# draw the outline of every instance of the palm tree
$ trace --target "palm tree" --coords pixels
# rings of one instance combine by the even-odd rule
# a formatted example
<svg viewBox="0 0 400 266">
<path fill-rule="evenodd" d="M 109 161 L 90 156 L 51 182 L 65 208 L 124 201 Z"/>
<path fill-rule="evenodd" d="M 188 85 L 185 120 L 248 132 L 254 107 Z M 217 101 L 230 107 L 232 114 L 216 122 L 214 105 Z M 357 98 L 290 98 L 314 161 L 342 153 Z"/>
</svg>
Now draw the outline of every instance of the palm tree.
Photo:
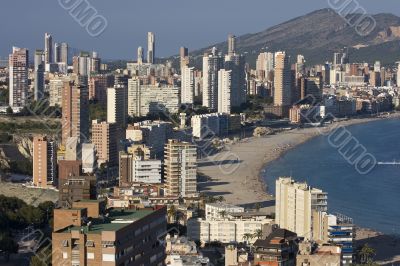
<svg viewBox="0 0 400 266">
<path fill-rule="evenodd" d="M 168 208 L 167 213 L 168 219 L 171 223 L 172 220 L 172 223 L 175 223 L 176 211 L 176 209 L 174 205 L 172 205 Z"/>
<path fill-rule="evenodd" d="M 220 196 L 219 196 L 217 200 L 220 202 L 226 201 L 225 200 L 225 199 L 222 195 Z"/>
<path fill-rule="evenodd" d="M 253 235 L 255 238 L 260 239 L 264 236 L 263 235 L 262 229 L 257 229 Z"/>
<path fill-rule="evenodd" d="M 261 208 L 262 207 L 260 203 L 258 202 L 254 205 L 254 209 L 255 208 L 258 213 Z"/>
<path fill-rule="evenodd" d="M 253 234 L 249 233 L 245 233 L 243 236 L 243 239 L 247 242 L 253 238 Z"/>
<path fill-rule="evenodd" d="M 227 213 L 225 210 L 220 211 L 219 214 L 223 217 L 221 218 L 225 218 L 225 217 Z"/>
<path fill-rule="evenodd" d="M 374 249 L 368 246 L 368 244 L 365 244 L 361 249 L 359 252 L 360 259 L 361 263 L 366 264 L 371 263 L 373 261 L 372 259 L 375 254 L 376 254 Z"/>
</svg>

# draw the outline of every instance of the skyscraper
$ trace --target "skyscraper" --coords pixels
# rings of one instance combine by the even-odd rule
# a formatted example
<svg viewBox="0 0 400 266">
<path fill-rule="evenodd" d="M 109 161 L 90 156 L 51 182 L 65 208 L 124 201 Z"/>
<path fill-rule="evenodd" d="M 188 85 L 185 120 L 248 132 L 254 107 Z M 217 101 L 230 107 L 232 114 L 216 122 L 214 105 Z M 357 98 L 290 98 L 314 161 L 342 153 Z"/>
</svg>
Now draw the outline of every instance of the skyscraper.
<svg viewBox="0 0 400 266">
<path fill-rule="evenodd" d="M 106 163 L 110 165 L 114 165 L 118 163 L 118 142 L 117 129 L 117 125 L 113 123 L 101 122 L 96 120 L 92 120 L 92 141 L 95 146 L 99 165 Z"/>
<path fill-rule="evenodd" d="M 295 232 L 298 236 L 307 238 L 308 239 L 312 239 L 313 219 L 313 211 L 322 212 L 327 212 L 327 193 L 319 189 L 312 188 L 305 183 L 297 183 L 289 177 L 281 177 L 276 180 L 276 222 L 280 228 L 289 230 Z"/>
<path fill-rule="evenodd" d="M 232 70 L 227 70 L 223 69 L 218 72 L 218 113 L 228 113 L 228 115 L 231 111 L 231 107 L 232 87 Z"/>
<path fill-rule="evenodd" d="M 246 79 L 245 60 L 244 56 L 236 54 L 233 54 L 225 56 L 224 69 L 231 71 L 231 78 L 230 101 L 230 107 L 239 107 L 246 101 L 247 87 Z"/>
<path fill-rule="evenodd" d="M 152 64 L 154 63 L 155 53 L 155 37 L 153 32 L 148 32 L 148 45 L 147 58 L 147 62 Z"/>
<path fill-rule="evenodd" d="M 231 33 L 228 37 L 228 55 L 231 55 L 235 54 L 236 46 L 236 36 L 232 34 Z"/>
<path fill-rule="evenodd" d="M 181 70 L 184 66 L 188 66 L 189 64 L 189 59 L 188 48 L 184 47 L 180 47 L 180 64 Z"/>
<path fill-rule="evenodd" d="M 166 186 L 166 194 L 169 196 L 177 196 L 184 197 L 196 195 L 197 191 L 197 149 L 195 145 L 185 142 L 180 142 L 171 138 L 165 146 L 165 154 L 164 156 L 165 160 L 164 165 L 165 169 L 164 174 Z"/>
<path fill-rule="evenodd" d="M 68 65 L 68 44 L 64 42 L 62 43 L 55 43 L 55 45 L 54 47 L 55 51 L 54 55 L 55 55 L 54 61 L 57 63 L 63 63 L 66 65 Z"/>
<path fill-rule="evenodd" d="M 44 95 L 44 73 L 45 69 L 44 62 L 44 54 L 43 50 L 37 50 L 35 51 L 34 64 L 34 76 L 35 74 L 34 80 L 35 78 L 34 85 L 34 101 L 38 101 L 42 99 Z"/>
<path fill-rule="evenodd" d="M 54 62 L 53 59 L 53 40 L 51 34 L 47 33 L 45 33 L 45 64 L 49 64 Z"/>
<path fill-rule="evenodd" d="M 223 68 L 224 62 L 222 56 L 218 55 L 218 50 L 214 47 L 210 55 L 206 54 L 203 57 L 203 106 L 207 107 L 212 110 L 216 111 L 218 108 L 218 71 Z"/>
<path fill-rule="evenodd" d="M 143 64 L 143 48 L 140 46 L 139 45 L 137 52 L 137 63 L 139 64 Z"/>
<path fill-rule="evenodd" d="M 193 104 L 194 102 L 194 88 L 195 84 L 194 73 L 194 69 L 193 67 L 183 66 L 181 69 L 181 103 L 184 104 Z"/>
<path fill-rule="evenodd" d="M 123 85 L 116 85 L 113 87 L 107 89 L 107 123 L 116 123 L 119 128 L 124 128 L 126 124 L 127 115 L 128 109 L 128 98 L 127 87 Z"/>
<path fill-rule="evenodd" d="M 278 106 L 289 106 L 291 103 L 291 70 L 289 61 L 289 57 L 283 52 L 276 52 L 275 55 L 275 64 L 274 87 L 274 104 Z"/>
<path fill-rule="evenodd" d="M 268 79 L 269 74 L 274 71 L 274 53 L 268 52 L 262 52 L 264 53 L 260 53 L 257 59 L 256 64 L 257 77 L 262 80 Z"/>
<path fill-rule="evenodd" d="M 88 108 L 89 110 L 88 101 L 88 90 L 86 86 L 77 86 L 70 82 L 65 82 L 64 85 L 62 101 L 62 144 L 65 146 L 69 137 L 74 137 L 78 138 L 79 143 L 85 143 L 89 138 L 89 117 Z"/>
<path fill-rule="evenodd" d="M 13 107 L 24 107 L 27 103 L 28 81 L 28 61 L 29 59 L 28 50 L 24 48 L 13 47 L 13 53 L 9 55 L 9 105 Z"/>
<path fill-rule="evenodd" d="M 56 185 L 56 169 L 57 165 L 56 154 L 56 146 L 55 142 L 50 140 L 43 136 L 35 136 L 33 139 L 33 184 L 37 187 L 46 188 L 50 185 Z"/>
</svg>

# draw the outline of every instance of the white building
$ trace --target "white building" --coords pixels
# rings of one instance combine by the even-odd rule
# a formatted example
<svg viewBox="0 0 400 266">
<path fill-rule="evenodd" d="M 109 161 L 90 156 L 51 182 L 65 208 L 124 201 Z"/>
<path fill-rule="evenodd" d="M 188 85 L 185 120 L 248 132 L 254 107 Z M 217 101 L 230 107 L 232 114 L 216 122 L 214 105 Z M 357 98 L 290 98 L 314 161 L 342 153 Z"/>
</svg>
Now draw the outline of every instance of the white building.
<svg viewBox="0 0 400 266">
<path fill-rule="evenodd" d="M 212 137 L 219 136 L 221 135 L 220 114 L 216 113 L 211 114 L 197 115 L 191 117 L 192 135 L 195 137 L 202 139 L 208 137 Z"/>
<path fill-rule="evenodd" d="M 269 73 L 273 71 L 274 71 L 274 53 L 268 52 L 262 52 L 264 53 L 260 53 L 257 59 L 256 63 L 256 67 L 257 75 L 258 77 L 263 79 L 267 78 Z"/>
<path fill-rule="evenodd" d="M 161 164 L 161 160 L 144 160 L 137 158 L 132 160 L 132 182 L 147 183 L 155 184 L 156 183 L 161 183 L 161 173 L 162 169 Z"/>
<path fill-rule="evenodd" d="M 60 108 L 62 104 L 62 92 L 64 87 L 64 83 L 70 81 L 70 78 L 67 76 L 55 76 L 49 80 L 49 104 L 50 106 L 54 106 L 58 105 Z"/>
<path fill-rule="evenodd" d="M 180 103 L 180 95 L 178 87 L 170 86 L 165 86 L 163 87 L 155 85 L 140 85 L 139 80 L 135 79 L 130 79 L 128 82 L 128 114 L 131 116 L 145 116 L 150 113 L 156 114 L 160 112 L 168 111 L 170 113 L 176 113 L 179 111 Z"/>
<path fill-rule="evenodd" d="M 95 171 L 96 165 L 96 158 L 95 145 L 91 143 L 83 143 L 82 146 L 82 169 L 83 173 L 92 173 Z"/>
<path fill-rule="evenodd" d="M 223 203 L 207 203 L 205 206 L 205 214 L 206 220 L 216 220 L 224 218 L 223 216 L 226 216 L 231 213 L 242 213 L 244 212 L 244 208 L 229 204 Z"/>
<path fill-rule="evenodd" d="M 181 103 L 184 104 L 193 104 L 194 102 L 194 92 L 195 86 L 194 69 L 193 67 L 183 66 L 181 69 Z"/>
<path fill-rule="evenodd" d="M 226 113 L 230 114 L 231 110 L 231 100 L 233 96 L 232 93 L 232 71 L 230 70 L 225 70 L 223 69 L 218 71 L 218 112 L 221 113 Z"/>
<path fill-rule="evenodd" d="M 147 62 L 151 64 L 155 63 L 154 62 L 155 54 L 155 37 L 153 32 L 148 32 L 148 45 L 147 58 Z"/>
<path fill-rule="evenodd" d="M 300 237 L 304 237 L 308 239 L 312 239 L 312 229 L 313 211 L 327 211 L 327 193 L 319 189 L 312 188 L 305 183 L 296 183 L 291 177 L 280 177 L 276 182 L 276 210 L 275 212 L 276 222 L 282 229 L 286 229 L 296 233 Z"/>
<path fill-rule="evenodd" d="M 218 71 L 223 68 L 223 60 L 222 56 L 218 55 L 218 50 L 214 47 L 211 55 L 205 54 L 203 58 L 203 106 L 210 108 L 212 110 L 218 110 Z"/>
<path fill-rule="evenodd" d="M 128 102 L 127 93 L 127 88 L 122 85 L 117 85 L 112 88 L 107 88 L 107 123 L 116 123 L 118 126 L 123 127 L 125 126 L 127 117 L 127 100 Z"/>
<path fill-rule="evenodd" d="M 224 218 L 213 220 L 199 218 L 195 219 L 188 219 L 187 230 L 189 239 L 201 241 L 203 243 L 209 243 L 214 241 L 218 241 L 224 243 L 234 243 L 247 242 L 254 243 L 257 238 L 248 239 L 244 238 L 245 234 L 255 234 L 259 229 L 265 234 L 271 230 L 271 226 L 274 224 L 273 219 L 267 218 L 267 216 L 255 213 L 236 213 L 232 214 L 229 214 Z"/>
</svg>

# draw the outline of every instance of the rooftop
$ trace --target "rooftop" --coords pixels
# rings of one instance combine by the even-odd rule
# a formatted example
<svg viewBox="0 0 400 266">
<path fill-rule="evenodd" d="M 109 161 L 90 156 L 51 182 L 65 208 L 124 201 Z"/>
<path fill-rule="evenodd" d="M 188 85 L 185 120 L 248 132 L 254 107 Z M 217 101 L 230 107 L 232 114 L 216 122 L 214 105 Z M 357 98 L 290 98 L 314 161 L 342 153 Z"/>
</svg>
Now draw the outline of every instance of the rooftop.
<svg viewBox="0 0 400 266">
<path fill-rule="evenodd" d="M 140 210 L 114 210 L 110 211 L 108 216 L 96 219 L 92 219 L 90 226 L 86 225 L 80 226 L 71 226 L 63 229 L 58 232 L 63 233 L 74 231 L 83 230 L 87 234 L 99 234 L 104 231 L 117 231 L 129 225 L 134 222 L 139 220 L 154 212 L 154 210 L 150 209 L 144 209 Z"/>
</svg>

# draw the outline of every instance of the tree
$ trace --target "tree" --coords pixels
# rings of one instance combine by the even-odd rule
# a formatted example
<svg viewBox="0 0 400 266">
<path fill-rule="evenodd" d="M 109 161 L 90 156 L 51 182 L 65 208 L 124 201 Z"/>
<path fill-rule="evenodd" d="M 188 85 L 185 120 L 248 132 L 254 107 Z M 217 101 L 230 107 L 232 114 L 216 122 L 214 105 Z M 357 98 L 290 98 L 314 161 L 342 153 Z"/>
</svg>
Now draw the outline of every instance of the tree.
<svg viewBox="0 0 400 266">
<path fill-rule="evenodd" d="M 8 106 L 6 110 L 6 114 L 8 115 L 12 115 L 13 113 L 13 108 L 12 110 L 11 106 Z"/>
<path fill-rule="evenodd" d="M 220 202 L 226 201 L 225 200 L 225 199 L 222 195 L 220 196 L 219 196 L 217 200 Z"/>
<path fill-rule="evenodd" d="M 249 233 L 245 233 L 243 236 L 243 239 L 247 242 L 252 239 L 253 239 L 253 234 Z"/>
<path fill-rule="evenodd" d="M 14 254 L 18 253 L 18 245 L 11 237 L 7 236 L 3 236 L 0 241 L 0 249 L 3 252 L 6 262 L 8 262 L 10 257 L 10 254 Z"/>
<path fill-rule="evenodd" d="M 254 209 L 255 208 L 258 213 L 261 208 L 262 207 L 260 203 L 258 202 L 254 205 Z"/>
<path fill-rule="evenodd" d="M 223 217 L 221 218 L 225 218 L 225 217 L 227 213 L 225 210 L 220 211 L 219 214 Z"/>
<path fill-rule="evenodd" d="M 175 207 L 176 206 L 172 205 L 168 208 L 167 212 L 168 218 L 168 220 L 173 222 L 174 223 L 175 223 L 176 213 L 177 212 Z"/>
<path fill-rule="evenodd" d="M 262 229 L 257 229 L 253 235 L 255 238 L 260 239 L 264 236 L 263 235 Z"/>
<path fill-rule="evenodd" d="M 373 258 L 375 255 L 376 254 L 374 249 L 368 246 L 370 245 L 366 244 L 359 250 L 358 254 L 360 258 L 360 262 L 363 264 L 369 264 L 373 263 Z"/>
</svg>

